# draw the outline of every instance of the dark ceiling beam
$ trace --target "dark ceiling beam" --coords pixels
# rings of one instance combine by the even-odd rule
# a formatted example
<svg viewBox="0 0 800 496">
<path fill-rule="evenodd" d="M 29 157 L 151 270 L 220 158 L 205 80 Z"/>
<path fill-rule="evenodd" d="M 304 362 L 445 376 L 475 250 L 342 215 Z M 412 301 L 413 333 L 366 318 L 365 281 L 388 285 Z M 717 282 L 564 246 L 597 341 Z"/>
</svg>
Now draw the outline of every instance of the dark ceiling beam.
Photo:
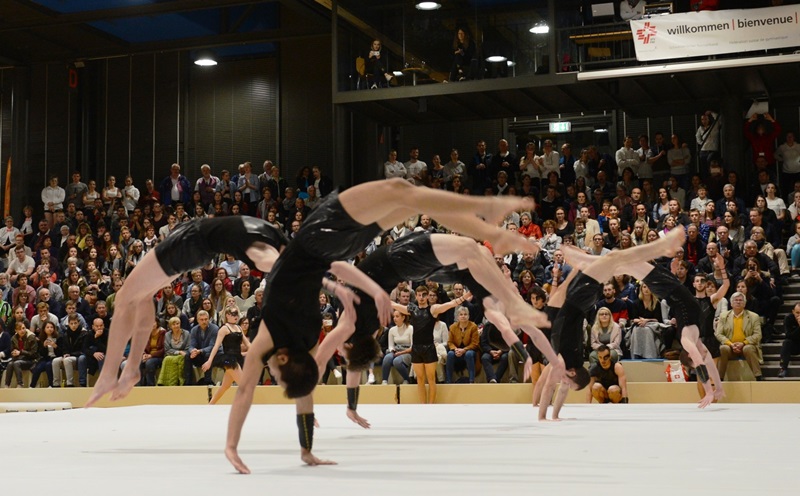
<svg viewBox="0 0 800 496">
<path fill-rule="evenodd" d="M 503 102 L 501 98 L 498 97 L 496 93 L 490 92 L 486 92 L 482 94 L 485 97 L 496 105 L 501 108 L 506 112 L 508 116 L 514 116 L 517 114 L 518 110 L 510 107 Z"/>
<path fill-rule="evenodd" d="M 397 116 L 407 122 L 414 122 L 416 119 L 416 114 L 412 116 L 396 109 L 397 108 L 392 107 L 384 102 L 380 101 L 375 101 L 371 104 L 379 108 L 384 112 Z M 378 118 L 379 122 L 387 123 L 385 118 Z M 389 121 L 390 123 L 395 121 Z"/>
<path fill-rule="evenodd" d="M 520 89 L 520 93 L 535 104 L 537 106 L 545 111 L 544 113 L 551 114 L 555 113 L 551 107 L 543 102 L 541 99 L 536 96 L 527 88 Z"/>
<path fill-rule="evenodd" d="M 249 5 L 245 10 L 239 17 L 229 28 L 229 32 L 237 32 L 244 22 L 252 15 L 255 10 L 255 5 Z"/>
<path fill-rule="evenodd" d="M 589 105 L 580 98 L 578 97 L 576 93 L 569 89 L 565 86 L 561 85 L 556 85 L 558 86 L 553 86 L 554 89 L 563 94 L 568 98 L 578 104 L 580 110 L 585 111 L 589 110 Z"/>
<path fill-rule="evenodd" d="M 674 83 L 686 97 L 690 100 L 696 99 L 693 94 L 685 84 L 684 84 L 679 75 L 671 75 L 670 77 Z"/>
<path fill-rule="evenodd" d="M 651 103 L 657 103 L 658 99 L 650 91 L 639 79 L 634 78 L 633 81 L 634 85 L 642 91 L 647 97 Z"/>
<path fill-rule="evenodd" d="M 4 22 L 0 28 L 0 32 L 16 31 L 20 30 L 78 24 L 115 19 L 150 16 L 173 13 L 222 8 L 234 6 L 264 3 L 263 0 L 175 0 L 169 2 L 151 3 L 126 7 L 112 8 L 64 14 L 53 12 L 42 13 L 41 18 L 35 19 L 12 20 Z M 14 0 L 19 4 L 39 8 L 35 3 L 21 0 Z"/>
<path fill-rule="evenodd" d="M 489 117 L 474 110 L 468 105 L 466 105 L 458 100 L 455 96 L 447 95 L 442 97 L 443 100 L 448 101 L 454 104 L 465 111 L 465 113 L 469 115 L 474 119 L 488 119 Z"/>
<path fill-rule="evenodd" d="M 596 81 L 593 85 L 595 89 L 604 96 L 612 101 L 616 108 L 625 109 L 628 105 L 625 105 L 615 96 L 601 84 L 599 84 Z"/>
</svg>

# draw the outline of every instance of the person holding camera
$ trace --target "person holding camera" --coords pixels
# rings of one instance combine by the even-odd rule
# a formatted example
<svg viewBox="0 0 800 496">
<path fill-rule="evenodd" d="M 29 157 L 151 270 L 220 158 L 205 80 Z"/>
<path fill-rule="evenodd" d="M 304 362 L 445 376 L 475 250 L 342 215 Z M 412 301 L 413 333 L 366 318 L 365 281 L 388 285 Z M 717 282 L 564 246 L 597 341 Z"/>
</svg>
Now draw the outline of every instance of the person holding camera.
<svg viewBox="0 0 800 496">
<path fill-rule="evenodd" d="M 750 143 L 752 151 L 752 162 L 760 169 L 768 168 L 773 170 L 775 163 L 775 141 L 781 132 L 781 125 L 768 113 L 762 114 L 754 114 L 745 122 L 744 129 L 744 135 Z"/>
</svg>

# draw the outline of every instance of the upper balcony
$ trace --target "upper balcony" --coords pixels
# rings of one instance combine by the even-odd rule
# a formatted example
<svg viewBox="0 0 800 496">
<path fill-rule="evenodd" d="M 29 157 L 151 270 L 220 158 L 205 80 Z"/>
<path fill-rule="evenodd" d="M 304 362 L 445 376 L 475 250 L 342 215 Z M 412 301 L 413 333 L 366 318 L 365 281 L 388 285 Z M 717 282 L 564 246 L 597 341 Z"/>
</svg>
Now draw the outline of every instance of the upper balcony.
<svg viewBox="0 0 800 496">
<path fill-rule="evenodd" d="M 339 0 L 334 7 L 336 59 L 334 103 L 345 105 L 387 124 L 574 113 L 620 109 L 638 115 L 663 115 L 681 110 L 696 111 L 699 106 L 712 105 L 725 95 L 797 100 L 798 90 L 793 82 L 800 73 L 800 28 L 797 24 L 797 6 L 710 13 L 678 13 L 671 2 L 649 2 L 644 20 L 660 26 L 666 21 L 704 21 L 734 25 L 730 32 L 709 29 L 699 47 L 669 47 L 654 55 L 637 56 L 630 22 L 621 19 L 620 3 L 583 0 L 438 0 L 438 9 L 424 10 L 413 0 L 374 2 Z M 769 38 L 783 27 L 753 19 L 782 18 L 789 13 L 795 18 L 789 36 Z M 732 38 L 735 54 L 718 44 L 725 35 Z M 646 2 L 640 0 L 634 9 L 640 19 Z M 380 59 L 370 58 L 370 52 L 380 52 Z M 664 28 L 658 36 L 659 41 L 667 37 Z M 372 45 L 374 39 L 381 43 L 378 51 Z M 689 26 L 678 30 L 708 29 Z"/>
</svg>

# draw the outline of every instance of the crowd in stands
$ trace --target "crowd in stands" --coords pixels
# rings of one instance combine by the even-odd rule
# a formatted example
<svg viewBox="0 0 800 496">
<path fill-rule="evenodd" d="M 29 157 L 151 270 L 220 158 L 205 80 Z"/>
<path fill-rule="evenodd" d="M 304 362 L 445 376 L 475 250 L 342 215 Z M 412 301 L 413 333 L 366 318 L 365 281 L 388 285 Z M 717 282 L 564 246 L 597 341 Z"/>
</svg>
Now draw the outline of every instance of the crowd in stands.
<svg viewBox="0 0 800 496">
<path fill-rule="evenodd" d="M 659 131 L 652 136 L 625 137 L 616 152 L 604 153 L 594 146 L 573 150 L 571 143 L 525 143 L 517 153 L 502 138 L 492 152 L 485 141 L 478 141 L 474 153 L 465 157 L 456 149 L 450 150 L 448 162 L 433 154 L 430 165 L 419 160 L 420 150 L 411 148 L 407 162 L 400 162 L 394 150 L 384 165 L 385 177 L 402 177 L 415 184 L 464 194 L 532 196 L 536 201 L 536 210 L 510 214 L 504 221 L 504 227 L 538 241 L 539 253 L 520 253 L 495 257 L 499 266 L 507 268 L 524 299 L 536 305 L 537 294 L 549 294 L 563 282 L 572 269 L 564 259 L 562 245 L 571 245 L 598 256 L 657 240 L 673 229 L 686 230 L 686 245 L 673 257 L 653 261 L 671 270 L 698 298 L 703 314 L 702 336 L 724 376 L 729 359 L 744 359 L 756 379 L 761 381 L 762 343 L 771 341 L 783 297 L 783 288 L 800 268 L 800 150 L 791 131 L 782 135 L 781 125 L 769 114 L 755 114 L 740 125 L 723 126 L 716 112 L 703 113 L 691 146 L 675 133 L 667 138 Z M 681 351 L 669 306 L 650 292 L 646 285 L 621 275 L 605 284 L 586 326 L 587 359 L 594 365 L 600 347 L 607 348 L 613 362 L 623 358 L 650 359 L 679 357 Z M 752 150 L 750 166 L 757 180 L 748 187 L 733 170 L 727 170 L 720 152 L 721 133 L 736 133 Z M 384 239 L 386 243 L 415 230 L 447 230 L 425 215 L 393 228 Z M 784 377 L 792 352 L 800 347 L 796 337 L 787 336 L 780 375 Z M 475 363 L 497 354 L 474 340 Z M 482 331 L 488 325 L 478 311 L 471 318 Z M 485 377 L 501 381 L 504 368 L 488 373 Z M 450 340 L 442 345 L 454 350 L 462 345 Z M 455 325 L 451 315 L 443 317 L 446 326 Z M 469 367 L 467 381 L 474 381 L 474 369 Z M 441 363 L 447 367 L 450 359 L 444 355 Z"/>
<path fill-rule="evenodd" d="M 742 139 L 749 140 L 758 180 L 748 189 L 720 156 L 720 132 L 742 132 L 740 125 L 723 128 L 715 113 L 706 112 L 695 135 L 699 157 L 677 136 L 627 137 L 615 153 L 604 153 L 592 145 L 574 152 L 570 143 L 527 143 L 517 152 L 502 138 L 493 152 L 482 139 L 464 163 L 458 150 L 451 149 L 446 163 L 433 154 L 430 165 L 420 160 L 420 150 L 412 148 L 405 163 L 392 151 L 384 165 L 385 177 L 402 177 L 420 187 L 440 188 L 463 194 L 530 196 L 536 200 L 536 210 L 510 213 L 502 226 L 538 242 L 539 251 L 494 256 L 498 267 L 509 273 L 524 300 L 545 312 L 547 298 L 574 269 L 565 261 L 562 245 L 572 245 L 598 256 L 654 241 L 673 229 L 686 229 L 686 244 L 674 257 L 653 261 L 667 267 L 698 297 L 703 313 L 702 335 L 724 374 L 729 359 L 742 358 L 760 380 L 761 343 L 772 339 L 785 284 L 800 267 L 800 148 L 790 131 L 776 147 L 781 127 L 768 113 L 746 120 Z M 117 292 L 140 260 L 182 222 L 211 216 L 250 215 L 265 219 L 292 237 L 310 211 L 333 189 L 332 181 L 317 167 L 303 167 L 292 182 L 282 177 L 279 168 L 267 159 L 260 174 L 247 161 L 233 174 L 223 169 L 217 177 L 208 164 L 199 167 L 199 179 L 190 182 L 176 163 L 161 181 L 146 180 L 141 191 L 128 176 L 120 188 L 111 176 L 102 190 L 76 172 L 64 189 L 54 176 L 42 191 L 43 217 L 35 220 L 32 206 L 26 206 L 18 218 L 8 217 L 0 231 L 1 262 L 0 283 L 0 367 L 6 371 L 4 385 L 37 386 L 45 374 L 48 386 L 87 386 L 88 377 L 101 369 Z M 127 358 L 141 362 L 142 385 L 174 385 L 212 382 L 211 370 L 199 370 L 208 359 L 228 308 L 237 308 L 241 326 L 252 341 L 259 327 L 265 275 L 224 253 L 214 261 L 175 280 L 154 297 L 154 326 L 144 356 Z M 485 317 L 480 302 L 467 300 L 461 283 L 446 287 L 431 281 L 409 281 L 400 284 L 390 296 L 401 305 L 414 301 L 417 287 L 424 284 L 430 305 L 458 299 L 463 303 L 441 314 L 435 332 L 439 381 L 475 381 L 482 370 L 488 382 L 522 381 L 520 364 Z M 669 307 L 639 282 L 621 275 L 605 284 L 586 326 L 586 358 L 593 364 L 607 351 L 613 363 L 623 358 L 676 358 L 681 352 Z M 394 324 L 379 335 L 383 350 L 381 382 L 388 382 L 394 368 L 402 381 L 415 381 L 407 359 L 412 331 L 404 315 L 397 313 Z M 420 214 L 384 233 L 352 262 L 356 264 L 378 246 L 416 231 L 447 232 L 429 216 Z M 319 340 L 335 325 L 340 305 L 326 293 L 320 293 L 320 311 L 324 317 Z M 787 316 L 784 371 L 798 345 L 800 311 Z M 335 355 L 326 372 L 341 380 L 343 360 Z M 535 362 L 534 382 L 544 366 L 542 355 L 528 345 Z M 23 382 L 24 370 L 32 370 L 32 382 Z M 371 368 L 368 382 L 377 382 Z"/>
</svg>

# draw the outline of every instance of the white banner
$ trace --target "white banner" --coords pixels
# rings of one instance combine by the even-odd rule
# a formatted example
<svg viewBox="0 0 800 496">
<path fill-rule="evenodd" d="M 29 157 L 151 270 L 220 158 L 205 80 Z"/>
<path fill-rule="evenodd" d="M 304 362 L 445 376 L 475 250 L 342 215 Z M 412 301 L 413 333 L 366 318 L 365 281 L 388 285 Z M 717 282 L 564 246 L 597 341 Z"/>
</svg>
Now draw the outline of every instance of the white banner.
<svg viewBox="0 0 800 496">
<path fill-rule="evenodd" d="M 790 5 L 757 9 L 709 11 L 664 15 L 630 21 L 637 59 L 643 61 L 670 59 L 710 55 L 724 53 L 736 53 L 776 48 L 800 46 L 800 26 L 798 22 L 799 7 Z"/>
</svg>

